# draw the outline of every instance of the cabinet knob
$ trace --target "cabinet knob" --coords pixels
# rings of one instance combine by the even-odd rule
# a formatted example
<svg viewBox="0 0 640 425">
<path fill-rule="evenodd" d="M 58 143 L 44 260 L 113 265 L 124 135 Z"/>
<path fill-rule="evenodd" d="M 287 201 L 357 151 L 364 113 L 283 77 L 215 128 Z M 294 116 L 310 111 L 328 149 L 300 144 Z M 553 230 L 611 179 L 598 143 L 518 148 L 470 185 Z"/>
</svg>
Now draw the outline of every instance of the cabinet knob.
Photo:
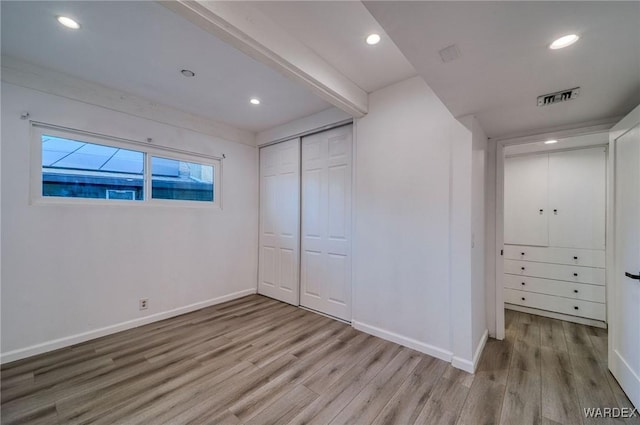
<svg viewBox="0 0 640 425">
<path fill-rule="evenodd" d="M 524 286 L 525 284 L 525 282 L 523 282 L 520 284 Z"/>
<path fill-rule="evenodd" d="M 573 273 L 573 276 L 577 277 L 578 275 L 578 273 Z"/>
<path fill-rule="evenodd" d="M 521 267 L 521 271 L 522 269 L 524 272 L 525 268 L 526 267 Z"/>
<path fill-rule="evenodd" d="M 521 252 L 521 255 L 524 256 L 525 254 L 525 252 Z"/>
<path fill-rule="evenodd" d="M 520 298 L 524 301 L 525 301 L 525 297 Z"/>
<path fill-rule="evenodd" d="M 558 212 L 558 211 L 559 210 L 555 209 L 553 211 L 556 216 Z"/>
<path fill-rule="evenodd" d="M 543 209 L 539 209 L 539 213 L 542 214 L 544 210 Z"/>
<path fill-rule="evenodd" d="M 578 257 L 576 256 L 573 257 L 574 260 L 578 260 Z"/>
<path fill-rule="evenodd" d="M 574 306 L 575 311 L 576 310 L 579 310 L 579 307 L 578 306 Z"/>
<path fill-rule="evenodd" d="M 576 289 L 574 289 L 574 293 L 578 293 L 579 291 Z"/>
</svg>

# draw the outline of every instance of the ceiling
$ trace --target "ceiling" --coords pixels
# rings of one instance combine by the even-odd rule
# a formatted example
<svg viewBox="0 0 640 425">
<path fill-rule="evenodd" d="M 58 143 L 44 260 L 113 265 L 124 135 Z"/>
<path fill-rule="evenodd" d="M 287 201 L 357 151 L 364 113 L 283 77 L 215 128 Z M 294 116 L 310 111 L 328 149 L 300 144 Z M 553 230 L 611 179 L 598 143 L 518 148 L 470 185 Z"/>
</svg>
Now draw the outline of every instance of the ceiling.
<svg viewBox="0 0 640 425">
<path fill-rule="evenodd" d="M 601 120 L 625 114 L 640 102 L 640 2 L 473 2 L 417 2 L 371 1 L 364 4 L 410 62 L 443 102 L 456 117 L 474 113 L 488 136 L 495 138 L 525 134 L 541 130 Z M 567 102 L 541 107 L 536 106 L 536 96 L 581 86 L 580 98 Z M 561 50 L 551 50 L 547 47 L 553 40 L 569 33 L 577 33 L 582 37 L 576 44 Z M 442 49 L 456 43 L 461 55 L 457 60 L 444 63 L 437 52 Z"/>
<path fill-rule="evenodd" d="M 456 117 L 475 114 L 488 136 L 498 138 L 593 122 L 623 115 L 640 102 L 640 2 L 471 2 L 325 1 L 254 1 L 250 5 L 315 52 L 367 93 L 419 73 Z M 93 81 L 242 129 L 259 132 L 328 108 L 332 106 L 302 86 L 239 51 L 157 3 L 148 1 L 84 1 L 54 2 L 2 1 L 2 54 Z M 578 86 L 582 87 L 579 99 L 540 108 L 536 106 L 536 96 Z M 578 43 L 565 49 L 552 51 L 546 47 L 552 40 L 573 31 L 582 37 Z M 54 19 L 59 13 L 75 17 L 82 25 L 81 31 L 70 31 L 60 26 Z M 461 55 L 454 61 L 443 63 L 437 51 L 455 43 Z M 376 46 L 365 45 L 364 38 L 373 31 L 382 34 L 382 41 Z M 184 68 L 194 70 L 195 78 L 184 78 L 179 71 Z M 248 99 L 254 96 L 263 100 L 259 107 L 250 105 Z"/>
<path fill-rule="evenodd" d="M 391 40 L 384 34 L 384 30 L 368 11 L 360 1 L 255 1 L 246 3 L 257 9 L 279 26 L 296 38 L 336 68 L 344 75 L 366 92 L 372 92 L 388 85 L 416 75 L 416 71 Z M 382 37 L 380 43 L 374 46 L 365 45 L 365 38 L 372 33 L 379 33 Z"/>
<path fill-rule="evenodd" d="M 254 60 L 155 2 L 145 1 L 32 2 L 28 1 L 1 1 L 1 30 L 2 54 L 19 58 L 28 62 L 95 82 L 208 118 L 225 122 L 237 128 L 257 132 L 330 108 L 329 104 L 298 84 L 289 80 L 265 65 Z M 77 31 L 71 31 L 57 24 L 55 15 L 65 15 L 77 19 L 83 27 Z M 196 72 L 195 78 L 185 78 L 179 72 L 185 68 Z M 258 107 L 249 104 L 249 98 L 254 96 L 262 100 L 262 104 Z"/>
</svg>

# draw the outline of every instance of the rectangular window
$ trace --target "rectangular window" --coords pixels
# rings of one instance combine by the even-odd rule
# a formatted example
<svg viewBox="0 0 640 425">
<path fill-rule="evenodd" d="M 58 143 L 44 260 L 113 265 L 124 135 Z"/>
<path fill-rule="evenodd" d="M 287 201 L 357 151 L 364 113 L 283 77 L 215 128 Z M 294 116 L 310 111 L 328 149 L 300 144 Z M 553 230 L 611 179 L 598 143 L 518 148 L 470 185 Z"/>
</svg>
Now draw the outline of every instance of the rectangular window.
<svg viewBox="0 0 640 425">
<path fill-rule="evenodd" d="M 140 201 L 144 199 L 144 153 L 120 148 L 42 134 L 41 139 L 42 165 L 42 197 L 57 197 L 80 198 L 135 200 Z"/>
<path fill-rule="evenodd" d="M 152 156 L 151 160 L 152 180 L 152 199 L 179 200 L 214 202 L 214 166 L 205 164 L 183 161 L 168 158 Z"/>
<path fill-rule="evenodd" d="M 220 206 L 221 159 L 215 157 L 139 142 L 81 132 L 70 131 L 43 124 L 33 123 L 33 159 L 31 197 L 36 203 L 97 203 L 157 205 L 164 204 L 191 206 Z"/>
</svg>

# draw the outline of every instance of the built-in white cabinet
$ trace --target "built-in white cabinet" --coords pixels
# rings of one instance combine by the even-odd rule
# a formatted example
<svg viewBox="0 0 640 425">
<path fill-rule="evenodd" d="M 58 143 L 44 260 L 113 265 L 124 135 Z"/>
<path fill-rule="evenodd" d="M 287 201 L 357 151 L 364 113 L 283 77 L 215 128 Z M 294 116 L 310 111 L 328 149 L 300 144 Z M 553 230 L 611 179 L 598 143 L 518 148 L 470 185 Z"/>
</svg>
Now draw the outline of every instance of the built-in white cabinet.
<svg viewBox="0 0 640 425">
<path fill-rule="evenodd" d="M 544 246 L 548 245 L 549 238 L 548 225 L 548 183 L 549 161 L 548 154 L 509 158 L 505 159 L 505 188 L 504 203 L 505 207 L 504 218 L 504 240 L 506 244 L 516 244 Z"/>
<path fill-rule="evenodd" d="M 564 317 L 578 317 L 604 322 L 606 318 L 605 284 L 606 147 L 589 148 L 532 154 L 505 158 L 504 187 L 504 298 L 507 306 L 525 307 L 532 312 L 551 312 Z"/>
<path fill-rule="evenodd" d="M 593 148 L 515 157 L 505 159 L 504 220 L 505 218 L 504 239 L 506 244 L 594 249 L 605 249 L 605 201 L 606 153 L 604 147 Z"/>
</svg>

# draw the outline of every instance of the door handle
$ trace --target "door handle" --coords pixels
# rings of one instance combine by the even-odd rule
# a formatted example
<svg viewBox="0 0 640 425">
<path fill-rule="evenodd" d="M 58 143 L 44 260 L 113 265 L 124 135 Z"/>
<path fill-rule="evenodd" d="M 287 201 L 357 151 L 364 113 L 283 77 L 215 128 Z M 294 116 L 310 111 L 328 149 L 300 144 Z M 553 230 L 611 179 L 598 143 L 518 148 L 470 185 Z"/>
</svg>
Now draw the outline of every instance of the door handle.
<svg viewBox="0 0 640 425">
<path fill-rule="evenodd" d="M 625 272 L 625 276 L 632 279 L 639 280 L 640 280 L 640 274 L 636 275 L 632 274 L 628 272 Z"/>
</svg>

